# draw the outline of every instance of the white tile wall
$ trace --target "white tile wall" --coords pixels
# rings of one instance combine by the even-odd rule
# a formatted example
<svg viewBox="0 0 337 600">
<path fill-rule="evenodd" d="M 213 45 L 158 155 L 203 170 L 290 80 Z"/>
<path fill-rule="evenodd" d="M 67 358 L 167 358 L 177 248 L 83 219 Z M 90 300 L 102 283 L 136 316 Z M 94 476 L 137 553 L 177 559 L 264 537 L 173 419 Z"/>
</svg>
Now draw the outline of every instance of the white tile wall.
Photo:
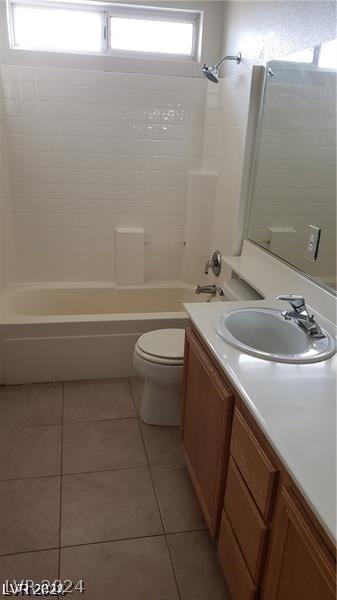
<svg viewBox="0 0 337 600">
<path fill-rule="evenodd" d="M 27 67 L 3 65 L 1 69 L 8 136 L 15 243 L 17 256 L 17 281 L 91 280 L 110 280 L 114 278 L 114 227 L 145 227 L 145 279 L 180 279 L 184 234 L 184 212 L 187 170 L 200 169 L 202 156 L 207 84 L 205 79 Z"/>
<path fill-rule="evenodd" d="M 297 232 L 290 238 L 286 235 L 282 244 L 279 235 L 277 248 L 270 244 L 269 248 L 306 271 L 330 283 L 334 281 L 336 270 L 336 245 L 335 241 L 336 209 L 336 74 L 331 72 L 314 72 L 285 68 L 278 62 L 278 77 L 272 80 L 267 88 L 264 110 L 263 125 L 253 206 L 253 215 L 250 232 L 254 239 L 260 243 L 265 243 L 269 238 L 268 227 L 293 227 Z M 311 263 L 303 257 L 308 239 L 308 224 L 319 226 L 322 230 L 319 253 L 317 263 Z"/>
<path fill-rule="evenodd" d="M 251 68 L 245 69 L 241 68 L 233 75 L 220 80 L 219 85 L 208 82 L 207 103 L 205 122 L 205 131 L 203 149 L 203 168 L 207 171 L 218 173 L 214 206 L 214 216 L 210 239 L 210 252 L 218 248 L 224 256 L 233 254 L 236 244 L 236 237 L 242 235 L 239 224 L 244 154 L 252 73 Z"/>
<path fill-rule="evenodd" d="M 13 253 L 11 219 L 10 186 L 7 139 L 5 115 L 5 107 L 3 95 L 3 88 L 0 79 L 0 296 L 6 284 L 11 280 L 13 265 Z"/>
</svg>

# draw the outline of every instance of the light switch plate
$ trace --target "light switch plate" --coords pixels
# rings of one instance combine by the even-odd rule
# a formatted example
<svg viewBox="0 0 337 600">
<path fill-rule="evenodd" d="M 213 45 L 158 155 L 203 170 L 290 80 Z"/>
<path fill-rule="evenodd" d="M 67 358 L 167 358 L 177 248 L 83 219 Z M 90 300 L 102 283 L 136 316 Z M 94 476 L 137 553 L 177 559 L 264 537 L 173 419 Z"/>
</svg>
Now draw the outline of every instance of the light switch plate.
<svg viewBox="0 0 337 600">
<path fill-rule="evenodd" d="M 321 229 L 313 225 L 309 225 L 309 234 L 307 246 L 305 252 L 305 258 L 314 262 L 317 260 L 318 251 L 321 233 Z"/>
</svg>

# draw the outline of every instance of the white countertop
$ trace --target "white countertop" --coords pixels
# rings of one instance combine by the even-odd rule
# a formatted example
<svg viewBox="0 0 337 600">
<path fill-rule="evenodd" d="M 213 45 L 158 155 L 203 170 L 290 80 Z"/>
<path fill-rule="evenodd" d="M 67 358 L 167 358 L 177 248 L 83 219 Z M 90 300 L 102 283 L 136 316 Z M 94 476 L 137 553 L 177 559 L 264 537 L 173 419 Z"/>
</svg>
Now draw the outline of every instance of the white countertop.
<svg viewBox="0 0 337 600">
<path fill-rule="evenodd" d="M 279 363 L 257 358 L 241 352 L 222 340 L 216 332 L 215 324 L 221 315 L 235 308 L 254 306 L 262 306 L 284 308 L 284 303 L 263 300 L 251 302 L 188 303 L 184 306 L 190 318 L 253 415 L 272 446 L 305 497 L 309 505 L 332 540 L 336 542 L 336 389 L 337 355 L 325 361 L 309 364 L 295 364 Z M 334 328 L 319 318 L 316 314 L 317 321 L 331 333 L 336 335 Z"/>
</svg>

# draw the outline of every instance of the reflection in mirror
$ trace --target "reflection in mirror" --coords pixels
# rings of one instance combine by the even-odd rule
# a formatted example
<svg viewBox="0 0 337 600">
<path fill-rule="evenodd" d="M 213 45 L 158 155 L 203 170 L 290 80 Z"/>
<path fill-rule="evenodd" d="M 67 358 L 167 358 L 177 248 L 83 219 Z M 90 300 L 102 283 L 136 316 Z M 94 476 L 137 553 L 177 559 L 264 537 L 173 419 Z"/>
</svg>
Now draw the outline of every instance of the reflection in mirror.
<svg viewBox="0 0 337 600">
<path fill-rule="evenodd" d="M 257 144 L 255 167 L 248 236 L 252 240 L 329 287 L 336 289 L 336 71 L 330 67 L 336 59 L 336 41 L 288 57 L 281 61 L 271 61 L 267 66 L 259 139 Z"/>
</svg>

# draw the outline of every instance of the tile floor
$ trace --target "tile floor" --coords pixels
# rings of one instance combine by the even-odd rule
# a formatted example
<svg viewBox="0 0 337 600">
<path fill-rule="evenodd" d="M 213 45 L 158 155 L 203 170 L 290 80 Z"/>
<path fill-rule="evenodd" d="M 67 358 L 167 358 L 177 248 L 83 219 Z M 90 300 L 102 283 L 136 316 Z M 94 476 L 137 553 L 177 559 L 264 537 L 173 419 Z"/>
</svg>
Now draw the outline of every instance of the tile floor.
<svg viewBox="0 0 337 600">
<path fill-rule="evenodd" d="M 185 467 L 179 443 L 179 429 L 148 426 L 139 421 L 138 413 L 142 382 L 138 379 L 112 380 L 0 387 L 0 587 L 6 579 L 56 579 L 85 580 L 85 600 L 102 600 L 107 597 L 116 600 L 227 600 L 229 596 L 216 557 L 215 549 L 209 537 Z M 77 591 L 71 597 L 83 597 Z"/>
</svg>

